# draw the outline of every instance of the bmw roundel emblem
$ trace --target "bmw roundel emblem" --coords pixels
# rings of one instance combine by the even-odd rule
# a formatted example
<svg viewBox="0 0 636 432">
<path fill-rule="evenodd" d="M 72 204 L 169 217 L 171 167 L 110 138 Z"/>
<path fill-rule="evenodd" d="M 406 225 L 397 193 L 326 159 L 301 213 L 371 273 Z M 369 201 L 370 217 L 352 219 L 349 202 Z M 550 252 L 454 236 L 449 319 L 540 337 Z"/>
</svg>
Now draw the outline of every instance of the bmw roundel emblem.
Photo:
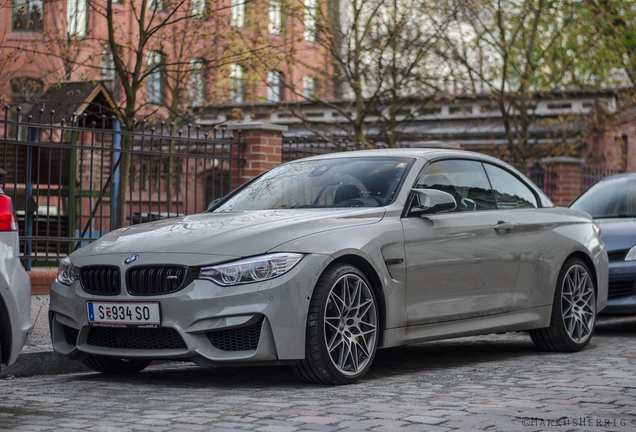
<svg viewBox="0 0 636 432">
<path fill-rule="evenodd" d="M 130 264 L 136 261 L 139 257 L 138 255 L 132 255 L 124 260 L 124 264 Z"/>
</svg>

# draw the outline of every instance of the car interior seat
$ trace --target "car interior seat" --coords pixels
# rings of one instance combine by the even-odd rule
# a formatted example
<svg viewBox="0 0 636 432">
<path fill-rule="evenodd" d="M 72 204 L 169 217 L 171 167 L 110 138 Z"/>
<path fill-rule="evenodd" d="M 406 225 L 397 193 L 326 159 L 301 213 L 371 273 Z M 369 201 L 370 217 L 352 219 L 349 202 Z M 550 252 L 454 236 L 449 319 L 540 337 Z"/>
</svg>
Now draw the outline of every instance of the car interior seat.
<svg viewBox="0 0 636 432">
<path fill-rule="evenodd" d="M 357 186 L 353 185 L 340 185 L 336 190 L 334 197 L 334 204 L 345 201 L 353 199 L 360 198 L 361 196 L 361 191 Z"/>
</svg>

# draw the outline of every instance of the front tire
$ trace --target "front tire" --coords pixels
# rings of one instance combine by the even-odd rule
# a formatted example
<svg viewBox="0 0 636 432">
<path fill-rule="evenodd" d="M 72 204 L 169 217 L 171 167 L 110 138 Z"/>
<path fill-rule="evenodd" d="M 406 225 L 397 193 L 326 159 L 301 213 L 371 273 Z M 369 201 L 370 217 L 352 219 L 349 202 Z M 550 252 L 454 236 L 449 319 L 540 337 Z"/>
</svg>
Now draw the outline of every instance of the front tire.
<svg viewBox="0 0 636 432">
<path fill-rule="evenodd" d="M 99 356 L 90 354 L 82 363 L 94 371 L 109 374 L 115 374 L 119 375 L 136 373 L 146 368 L 153 360 L 139 359 L 123 359 Z"/>
<path fill-rule="evenodd" d="M 329 267 L 320 278 L 316 285 L 310 304 L 307 322 L 305 356 L 294 368 L 300 376 L 309 382 L 334 385 L 354 383 L 364 376 L 370 368 L 377 350 L 379 319 L 378 307 L 373 289 L 363 273 L 355 267 L 345 264 L 336 264 Z"/>
<path fill-rule="evenodd" d="M 535 345 L 543 351 L 564 352 L 574 352 L 582 350 L 589 342 L 594 331 L 596 315 L 596 291 L 595 282 L 586 264 L 578 258 L 570 258 L 563 266 L 559 275 L 552 308 L 551 323 L 549 327 L 530 331 L 530 335 Z"/>
</svg>

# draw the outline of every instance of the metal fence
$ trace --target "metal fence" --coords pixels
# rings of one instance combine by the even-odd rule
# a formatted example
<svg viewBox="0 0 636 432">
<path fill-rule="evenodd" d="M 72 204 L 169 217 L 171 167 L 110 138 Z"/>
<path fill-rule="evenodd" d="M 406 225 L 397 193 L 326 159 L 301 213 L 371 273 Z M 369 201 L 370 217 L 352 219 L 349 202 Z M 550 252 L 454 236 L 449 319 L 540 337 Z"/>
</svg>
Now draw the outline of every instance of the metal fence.
<svg viewBox="0 0 636 432">
<path fill-rule="evenodd" d="M 583 167 L 581 173 L 581 192 L 585 191 L 594 184 L 599 181 L 606 177 L 607 177 L 624 172 L 620 170 L 609 169 L 605 169 L 597 167 L 595 168 Z"/>
<path fill-rule="evenodd" d="M 554 165 L 551 163 L 543 163 L 536 161 L 530 164 L 523 162 L 513 165 L 525 175 L 551 199 L 554 199 L 554 192 L 556 189 L 556 182 L 557 174 L 554 169 Z"/>
<path fill-rule="evenodd" d="M 364 143 L 347 140 L 330 141 L 326 139 L 312 138 L 293 138 L 293 139 L 283 139 L 281 155 L 281 162 L 283 163 L 307 157 L 319 155 L 340 152 L 384 148 L 389 148 L 385 143 Z"/>
<path fill-rule="evenodd" d="M 12 197 L 18 214 L 21 258 L 28 270 L 32 263 L 56 266 L 58 260 L 112 230 L 123 226 L 204 211 L 210 202 L 227 194 L 239 185 L 243 145 L 240 137 L 226 136 L 225 129 L 214 129 L 211 134 L 203 133 L 200 127 L 188 125 L 184 130 L 176 130 L 173 124 L 160 123 L 151 126 L 144 121 L 135 122 L 132 131 L 123 131 L 116 117 L 80 115 L 53 125 L 54 111 L 46 114 L 52 120 L 46 123 L 44 111 L 40 110 L 39 119 L 22 118 L 18 108 L 14 113 L 5 105 L 4 119 L 0 119 L 0 167 L 8 172 L 2 188 Z"/>
</svg>

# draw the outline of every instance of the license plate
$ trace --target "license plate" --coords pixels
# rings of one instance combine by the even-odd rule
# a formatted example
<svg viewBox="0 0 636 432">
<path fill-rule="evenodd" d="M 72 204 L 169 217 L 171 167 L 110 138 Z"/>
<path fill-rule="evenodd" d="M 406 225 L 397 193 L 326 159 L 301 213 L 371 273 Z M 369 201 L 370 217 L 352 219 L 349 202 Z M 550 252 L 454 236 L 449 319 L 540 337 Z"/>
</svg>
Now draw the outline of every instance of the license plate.
<svg viewBox="0 0 636 432">
<path fill-rule="evenodd" d="M 88 301 L 87 304 L 89 324 L 97 326 L 125 327 L 130 326 L 153 328 L 159 327 L 161 322 L 160 317 L 160 310 L 158 302 L 137 302 L 133 303 L 119 302 L 96 302 Z"/>
</svg>

